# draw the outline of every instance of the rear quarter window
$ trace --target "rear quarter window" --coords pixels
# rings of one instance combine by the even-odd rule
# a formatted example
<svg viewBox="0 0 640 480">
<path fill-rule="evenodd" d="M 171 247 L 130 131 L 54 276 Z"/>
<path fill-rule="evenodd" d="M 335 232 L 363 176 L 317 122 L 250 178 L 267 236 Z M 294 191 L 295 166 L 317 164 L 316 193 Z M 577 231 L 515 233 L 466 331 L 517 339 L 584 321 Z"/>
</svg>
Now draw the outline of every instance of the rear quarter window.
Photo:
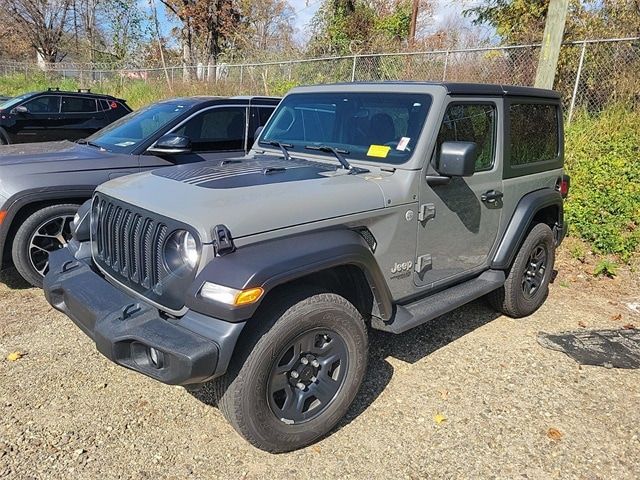
<svg viewBox="0 0 640 480">
<path fill-rule="evenodd" d="M 563 157 L 562 152 L 562 121 L 560 107 L 557 103 L 541 101 L 522 101 L 512 100 L 507 106 L 507 114 L 509 126 L 509 134 L 507 140 L 508 160 L 506 164 L 506 177 L 525 175 L 558 168 L 562 166 Z"/>
</svg>

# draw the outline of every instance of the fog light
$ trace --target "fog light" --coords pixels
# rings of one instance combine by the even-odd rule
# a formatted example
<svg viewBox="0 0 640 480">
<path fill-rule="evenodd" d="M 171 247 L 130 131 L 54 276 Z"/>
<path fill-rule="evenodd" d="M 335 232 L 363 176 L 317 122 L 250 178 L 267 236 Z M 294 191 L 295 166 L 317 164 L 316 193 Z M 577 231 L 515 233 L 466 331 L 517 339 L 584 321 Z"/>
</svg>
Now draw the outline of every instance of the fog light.
<svg viewBox="0 0 640 480">
<path fill-rule="evenodd" d="M 158 369 L 162 368 L 164 363 L 164 354 L 160 351 L 152 347 L 151 346 L 148 350 L 149 357 L 151 362 L 152 366 Z"/>
</svg>

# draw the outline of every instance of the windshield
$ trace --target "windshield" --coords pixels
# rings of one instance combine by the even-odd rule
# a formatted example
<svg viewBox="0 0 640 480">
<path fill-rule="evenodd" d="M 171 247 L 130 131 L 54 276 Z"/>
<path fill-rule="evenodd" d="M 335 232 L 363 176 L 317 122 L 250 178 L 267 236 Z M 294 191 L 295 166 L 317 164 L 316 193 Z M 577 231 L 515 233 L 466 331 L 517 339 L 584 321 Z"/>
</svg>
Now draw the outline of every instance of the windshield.
<svg viewBox="0 0 640 480">
<path fill-rule="evenodd" d="M 0 110 L 10 109 L 22 101 L 30 97 L 35 93 L 31 92 L 22 95 L 6 99 L 4 102 L 0 103 Z"/>
<path fill-rule="evenodd" d="M 164 102 L 148 106 L 119 119 L 86 139 L 89 143 L 103 148 L 110 151 L 123 152 L 131 152 L 134 148 L 164 127 L 177 117 L 188 111 L 192 105 L 178 102 Z"/>
<path fill-rule="evenodd" d="M 282 102 L 267 125 L 260 139 L 260 143 L 279 142 L 286 144 L 292 150 L 305 151 L 305 147 L 329 146 L 338 149 L 349 159 L 401 164 L 408 160 L 417 142 L 431 104 L 431 96 L 426 94 L 382 93 L 302 93 L 288 95 Z"/>
</svg>

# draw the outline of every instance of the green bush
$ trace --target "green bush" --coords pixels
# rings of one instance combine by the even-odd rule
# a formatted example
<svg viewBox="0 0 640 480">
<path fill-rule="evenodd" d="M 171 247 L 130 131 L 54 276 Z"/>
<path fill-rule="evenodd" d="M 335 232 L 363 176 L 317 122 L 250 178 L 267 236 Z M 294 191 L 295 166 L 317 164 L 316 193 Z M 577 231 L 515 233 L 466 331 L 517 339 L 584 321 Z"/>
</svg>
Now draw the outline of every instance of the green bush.
<svg viewBox="0 0 640 480">
<path fill-rule="evenodd" d="M 570 224 L 570 232 L 590 243 L 594 251 L 601 254 L 615 254 L 627 262 L 640 248 L 640 154 L 640 113 L 616 105 L 596 116 L 584 114 L 578 116 L 566 130 L 566 170 L 571 176 L 571 186 L 565 214 Z"/>
</svg>

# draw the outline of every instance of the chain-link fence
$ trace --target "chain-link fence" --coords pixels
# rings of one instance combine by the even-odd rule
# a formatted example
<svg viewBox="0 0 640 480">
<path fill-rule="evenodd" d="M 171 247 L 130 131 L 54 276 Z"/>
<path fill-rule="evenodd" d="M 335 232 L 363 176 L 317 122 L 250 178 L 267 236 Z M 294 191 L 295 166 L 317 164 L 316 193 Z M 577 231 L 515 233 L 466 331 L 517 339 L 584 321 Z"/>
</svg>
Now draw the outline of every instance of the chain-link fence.
<svg viewBox="0 0 640 480">
<path fill-rule="evenodd" d="M 126 66 L 118 67 L 106 64 L 49 64 L 46 69 L 34 64 L 14 63 L 0 63 L 0 75 L 43 73 L 53 78 L 74 78 L 85 88 L 97 83 L 139 81 L 176 85 L 207 84 L 214 92 L 222 94 L 281 94 L 294 85 L 357 81 L 387 80 L 450 81 L 518 85 L 533 85 L 540 49 L 539 44 L 502 47 L 492 47 L 390 54 L 378 54 L 260 63 L 157 67 L 148 65 L 143 68 Z M 555 86 L 561 93 L 570 119 L 575 110 L 600 111 L 613 102 L 626 102 L 634 108 L 640 107 L 640 93 L 637 82 L 640 77 L 640 37 L 578 41 L 563 44 L 559 60 Z"/>
</svg>

